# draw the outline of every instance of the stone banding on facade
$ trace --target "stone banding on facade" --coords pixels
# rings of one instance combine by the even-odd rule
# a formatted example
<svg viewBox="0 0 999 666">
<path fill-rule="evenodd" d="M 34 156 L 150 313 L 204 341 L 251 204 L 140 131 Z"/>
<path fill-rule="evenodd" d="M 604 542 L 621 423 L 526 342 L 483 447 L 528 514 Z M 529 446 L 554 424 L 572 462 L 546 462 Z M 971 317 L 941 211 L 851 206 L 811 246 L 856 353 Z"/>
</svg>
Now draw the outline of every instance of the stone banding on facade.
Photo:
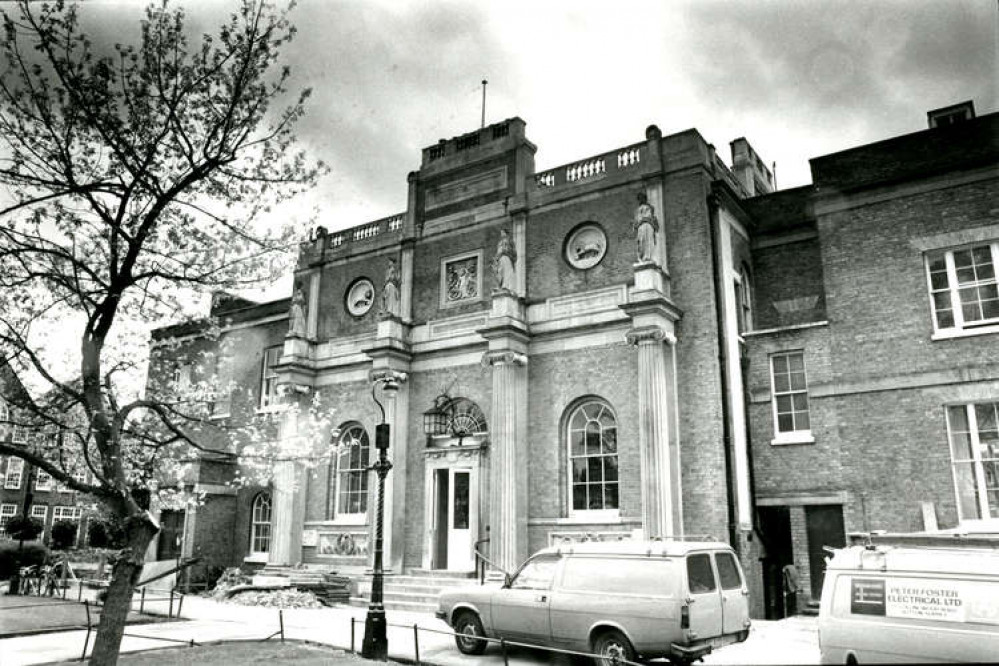
<svg viewBox="0 0 999 666">
<path fill-rule="evenodd" d="M 805 594 L 818 594 L 822 549 L 864 529 L 917 530 L 931 514 L 943 528 L 999 517 L 987 503 L 969 504 L 955 480 L 989 461 L 952 458 L 949 413 L 957 401 L 972 414 L 999 402 L 999 373 L 982 358 L 995 333 L 989 320 L 961 330 L 933 323 L 926 253 L 953 253 L 970 244 L 981 256 L 997 242 L 995 216 L 998 115 L 992 113 L 955 127 L 932 129 L 812 160 L 815 184 L 773 193 L 773 175 L 745 139 L 733 140 L 729 167 L 695 129 L 664 136 L 652 125 L 641 142 L 535 174 L 533 146 L 518 118 L 424 148 L 420 169 L 409 174 L 406 214 L 304 242 L 296 276 L 310 288 L 308 341 L 282 355 L 279 381 L 310 385 L 322 407 L 372 433 L 381 416 L 370 398 L 371 382 L 402 378 L 386 394 L 386 421 L 391 423 L 393 466 L 386 491 L 386 550 L 391 568 L 469 571 L 475 542 L 506 568 L 564 535 L 660 537 L 707 533 L 733 543 L 744 566 L 755 616 L 783 614 L 780 570 L 795 565 Z M 274 563 L 320 562 L 316 547 L 299 543 L 304 525 L 328 535 L 372 533 L 371 500 L 364 524 L 340 525 L 324 500 L 339 478 L 337 464 L 303 481 L 297 498 L 282 494 L 295 470 L 282 467 L 275 476 Z M 256 410 L 265 349 L 283 342 L 289 302 L 235 309 L 236 322 L 222 333 L 235 339 L 245 365 L 234 371 L 250 397 L 232 405 L 232 420 Z M 342 297 L 371 262 L 399 256 L 400 320 L 351 316 Z M 567 418 L 583 399 L 601 399 L 613 408 L 617 422 L 612 463 L 591 463 L 573 452 Z M 476 439 L 434 438 L 427 449 L 421 420 L 443 387 L 480 405 L 489 429 Z M 225 525 L 237 538 L 226 564 L 243 558 L 249 541 L 249 493 L 212 497 L 197 512 L 190 543 L 197 543 L 204 525 Z M 610 473 L 621 490 L 615 512 L 573 512 L 569 503 L 572 485 L 600 485 Z M 605 239 L 600 261 L 580 271 L 564 253 L 572 235 L 587 223 L 598 225 Z M 484 264 L 492 256 L 506 229 L 516 250 L 514 288 L 495 291 L 497 277 Z M 636 191 L 643 194 L 659 226 L 636 265 Z M 906 475 L 887 469 L 885 460 L 905 461 Z M 774 357 L 801 365 L 775 372 Z M 476 268 L 461 281 L 461 261 Z M 188 347 L 208 344 L 186 337 Z"/>
</svg>

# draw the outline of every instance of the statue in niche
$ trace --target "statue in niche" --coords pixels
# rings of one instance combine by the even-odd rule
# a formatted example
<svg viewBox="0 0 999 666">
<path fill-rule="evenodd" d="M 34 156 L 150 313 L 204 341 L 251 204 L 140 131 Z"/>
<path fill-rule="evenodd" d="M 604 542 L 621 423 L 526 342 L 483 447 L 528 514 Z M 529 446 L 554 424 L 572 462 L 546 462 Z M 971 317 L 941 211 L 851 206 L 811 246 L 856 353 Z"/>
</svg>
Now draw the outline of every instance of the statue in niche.
<svg viewBox="0 0 999 666">
<path fill-rule="evenodd" d="M 493 270 L 495 289 L 499 291 L 514 291 L 516 278 L 515 273 L 517 254 L 508 230 L 504 229 L 500 233 L 500 238 L 498 242 L 492 266 Z"/>
<path fill-rule="evenodd" d="M 302 338 L 306 337 L 306 322 L 305 297 L 301 285 L 297 284 L 295 289 L 289 313 L 289 329 L 286 337 L 297 337 Z"/>
<path fill-rule="evenodd" d="M 639 263 L 655 262 L 654 254 L 656 246 L 659 227 L 653 206 L 648 202 L 646 194 L 642 191 L 638 196 L 639 205 L 636 210 L 633 225 L 633 229 L 636 235 L 637 251 L 637 258 Z"/>
<path fill-rule="evenodd" d="M 388 267 L 386 271 L 385 280 L 381 296 L 382 302 L 381 316 L 386 317 L 400 317 L 400 285 L 395 260 L 390 258 Z"/>
</svg>

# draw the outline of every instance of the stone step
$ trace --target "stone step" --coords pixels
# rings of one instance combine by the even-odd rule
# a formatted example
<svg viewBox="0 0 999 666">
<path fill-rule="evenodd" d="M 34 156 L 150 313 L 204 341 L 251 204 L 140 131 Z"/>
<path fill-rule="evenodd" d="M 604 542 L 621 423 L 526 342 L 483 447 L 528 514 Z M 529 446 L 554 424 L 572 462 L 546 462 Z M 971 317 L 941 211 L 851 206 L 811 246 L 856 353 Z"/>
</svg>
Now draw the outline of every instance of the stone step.
<svg viewBox="0 0 999 666">
<path fill-rule="evenodd" d="M 437 609 L 437 602 L 431 603 L 404 601 L 398 601 L 385 599 L 382 604 L 386 610 L 393 610 L 433 614 Z M 366 597 L 351 597 L 348 604 L 355 607 L 366 608 L 369 606 L 370 600 Z"/>
</svg>

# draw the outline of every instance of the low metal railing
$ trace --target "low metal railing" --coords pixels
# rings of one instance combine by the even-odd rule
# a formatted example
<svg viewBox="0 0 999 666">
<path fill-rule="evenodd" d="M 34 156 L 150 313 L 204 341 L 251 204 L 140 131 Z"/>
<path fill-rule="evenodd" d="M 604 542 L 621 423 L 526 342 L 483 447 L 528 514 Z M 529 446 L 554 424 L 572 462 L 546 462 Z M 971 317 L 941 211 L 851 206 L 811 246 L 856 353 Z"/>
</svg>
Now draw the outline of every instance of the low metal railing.
<svg viewBox="0 0 999 666">
<path fill-rule="evenodd" d="M 593 653 L 563 649 L 517 641 L 511 641 L 501 638 L 492 638 L 474 634 L 468 634 L 452 631 L 421 627 L 417 624 L 409 625 L 388 622 L 387 626 L 391 627 L 406 628 L 412 627 L 414 639 L 414 662 L 417 666 L 421 665 L 419 645 L 419 636 L 421 631 L 427 633 L 480 640 L 492 645 L 499 645 L 505 666 L 509 665 L 509 656 L 508 651 L 509 647 L 522 648 L 543 651 L 554 654 L 583 657 L 594 659 L 605 659 L 609 657 Z M 357 654 L 355 623 L 364 624 L 364 620 L 351 617 L 351 638 L 350 651 Z M 623 666 L 647 666 L 613 655 L 609 655 L 611 662 Z"/>
</svg>

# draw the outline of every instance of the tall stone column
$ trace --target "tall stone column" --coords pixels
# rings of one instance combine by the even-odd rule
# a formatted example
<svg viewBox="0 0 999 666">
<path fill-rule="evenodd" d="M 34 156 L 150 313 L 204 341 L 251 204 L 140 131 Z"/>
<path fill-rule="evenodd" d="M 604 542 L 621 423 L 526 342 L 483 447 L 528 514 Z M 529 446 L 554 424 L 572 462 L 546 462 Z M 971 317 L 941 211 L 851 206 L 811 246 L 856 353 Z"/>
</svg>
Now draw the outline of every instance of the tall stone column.
<svg viewBox="0 0 999 666">
<path fill-rule="evenodd" d="M 658 265 L 647 263 L 635 265 L 635 285 L 629 295 L 629 302 L 621 307 L 632 318 L 632 328 L 627 335 L 627 340 L 637 347 L 637 375 L 643 530 L 646 538 L 669 536 L 682 532 L 682 512 L 679 468 L 679 446 L 675 424 L 677 403 L 675 361 L 675 324 L 682 315 L 668 297 L 669 285 L 668 277 Z"/>
<path fill-rule="evenodd" d="M 384 506 L 383 549 L 385 560 L 385 568 L 399 572 L 403 570 L 405 549 L 406 499 L 408 444 L 407 419 L 409 398 L 408 373 L 387 369 L 381 369 L 371 372 L 371 380 L 381 387 L 375 389 L 380 395 L 385 413 L 385 421 L 390 427 L 390 445 L 387 455 L 393 466 L 386 479 Z M 371 481 L 377 481 L 373 475 Z"/>
<path fill-rule="evenodd" d="M 276 464 L 273 477 L 272 532 L 271 546 L 268 557 L 268 563 L 282 565 L 293 565 L 301 560 L 301 538 L 305 510 L 305 499 L 304 476 L 299 464 L 293 461 L 283 461 Z"/>
<path fill-rule="evenodd" d="M 490 557 L 496 564 L 507 571 L 512 571 L 527 557 L 527 489 L 528 477 L 526 433 L 527 391 L 526 355 L 510 350 L 487 352 L 482 362 L 492 366 L 491 440 L 489 525 L 490 529 Z"/>
<path fill-rule="evenodd" d="M 669 352 L 663 342 L 668 340 L 666 331 L 656 325 L 631 330 L 626 339 L 637 346 L 639 421 L 639 444 L 641 464 L 641 489 L 643 524 L 646 538 L 673 535 L 675 531 L 671 463 L 669 444 L 670 435 L 669 406 L 674 397 L 668 383 L 667 364 Z"/>
</svg>

